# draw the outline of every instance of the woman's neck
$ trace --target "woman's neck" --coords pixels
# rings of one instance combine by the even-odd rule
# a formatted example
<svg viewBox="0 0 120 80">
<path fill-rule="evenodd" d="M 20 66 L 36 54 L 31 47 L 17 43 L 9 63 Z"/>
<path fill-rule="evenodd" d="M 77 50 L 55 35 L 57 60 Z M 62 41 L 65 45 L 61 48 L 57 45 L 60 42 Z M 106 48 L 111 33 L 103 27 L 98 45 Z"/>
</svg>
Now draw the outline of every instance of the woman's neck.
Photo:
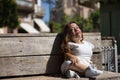
<svg viewBox="0 0 120 80">
<path fill-rule="evenodd" d="M 73 42 L 80 44 L 82 44 L 82 42 L 80 38 L 73 38 Z"/>
</svg>

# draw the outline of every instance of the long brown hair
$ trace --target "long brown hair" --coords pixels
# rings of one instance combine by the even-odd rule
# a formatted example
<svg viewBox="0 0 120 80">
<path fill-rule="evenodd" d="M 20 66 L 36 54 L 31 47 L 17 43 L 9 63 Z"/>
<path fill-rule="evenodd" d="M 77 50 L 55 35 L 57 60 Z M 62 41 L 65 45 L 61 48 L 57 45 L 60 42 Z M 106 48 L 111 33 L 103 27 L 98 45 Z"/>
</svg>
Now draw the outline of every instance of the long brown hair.
<svg viewBox="0 0 120 80">
<path fill-rule="evenodd" d="M 71 38 L 70 27 L 72 23 L 76 23 L 78 25 L 76 22 L 69 22 L 69 23 L 65 25 L 63 31 L 62 32 L 63 40 L 61 46 L 61 50 L 62 48 L 63 53 L 72 53 L 68 45 L 68 41 L 69 43 L 72 39 Z M 82 41 L 83 39 L 83 34 L 82 36 Z"/>
</svg>

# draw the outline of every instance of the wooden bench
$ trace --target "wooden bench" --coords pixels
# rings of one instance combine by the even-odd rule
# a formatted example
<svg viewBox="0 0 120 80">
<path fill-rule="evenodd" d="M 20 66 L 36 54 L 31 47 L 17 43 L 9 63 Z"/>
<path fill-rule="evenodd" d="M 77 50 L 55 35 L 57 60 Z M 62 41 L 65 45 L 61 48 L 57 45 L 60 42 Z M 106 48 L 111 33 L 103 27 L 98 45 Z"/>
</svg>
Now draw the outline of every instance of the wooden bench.
<svg viewBox="0 0 120 80">
<path fill-rule="evenodd" d="M 1 34 L 0 37 L 0 80 L 39 80 L 66 80 L 66 78 L 61 77 L 60 66 L 63 61 L 63 54 L 61 54 L 60 46 L 59 46 L 61 42 L 61 35 L 59 34 L 41 33 L 39 34 Z M 84 39 L 88 41 L 89 41 L 95 45 L 94 54 L 92 59 L 95 64 L 97 65 L 98 69 L 102 69 L 102 65 L 101 46 L 101 37 L 100 33 L 84 33 Z M 116 76 L 120 78 L 119 74 L 116 73 L 114 77 L 115 78 Z M 98 80 L 102 80 L 99 75 L 98 77 L 95 78 Z M 79 80 L 90 80 L 87 78 L 82 78 Z M 108 76 L 103 79 L 107 80 Z M 72 77 L 71 79 L 68 80 L 72 80 Z M 101 75 L 102 77 L 104 76 L 102 75 Z"/>
</svg>

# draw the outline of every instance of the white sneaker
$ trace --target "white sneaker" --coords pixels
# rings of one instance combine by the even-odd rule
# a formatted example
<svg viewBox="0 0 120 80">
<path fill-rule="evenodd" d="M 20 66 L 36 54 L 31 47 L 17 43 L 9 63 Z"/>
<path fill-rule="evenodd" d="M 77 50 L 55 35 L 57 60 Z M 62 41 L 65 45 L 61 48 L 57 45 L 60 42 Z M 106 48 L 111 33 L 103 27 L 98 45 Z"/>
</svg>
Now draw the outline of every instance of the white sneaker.
<svg viewBox="0 0 120 80">
<path fill-rule="evenodd" d="M 69 70 L 66 72 L 66 77 L 69 78 L 80 78 L 80 77 L 75 71 Z"/>
<path fill-rule="evenodd" d="M 103 71 L 95 69 L 93 69 L 89 67 L 88 68 L 85 73 L 85 76 L 88 77 L 92 77 L 97 76 L 103 73 Z"/>
</svg>

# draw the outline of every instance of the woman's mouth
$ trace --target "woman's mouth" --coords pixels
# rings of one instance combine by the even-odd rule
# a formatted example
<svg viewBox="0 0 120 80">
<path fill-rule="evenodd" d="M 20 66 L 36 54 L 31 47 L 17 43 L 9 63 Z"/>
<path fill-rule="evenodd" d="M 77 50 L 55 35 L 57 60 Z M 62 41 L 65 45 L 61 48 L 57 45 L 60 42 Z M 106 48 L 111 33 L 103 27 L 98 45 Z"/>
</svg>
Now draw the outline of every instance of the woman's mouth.
<svg viewBox="0 0 120 80">
<path fill-rule="evenodd" d="M 81 34 L 78 30 L 76 33 L 77 34 Z"/>
</svg>

